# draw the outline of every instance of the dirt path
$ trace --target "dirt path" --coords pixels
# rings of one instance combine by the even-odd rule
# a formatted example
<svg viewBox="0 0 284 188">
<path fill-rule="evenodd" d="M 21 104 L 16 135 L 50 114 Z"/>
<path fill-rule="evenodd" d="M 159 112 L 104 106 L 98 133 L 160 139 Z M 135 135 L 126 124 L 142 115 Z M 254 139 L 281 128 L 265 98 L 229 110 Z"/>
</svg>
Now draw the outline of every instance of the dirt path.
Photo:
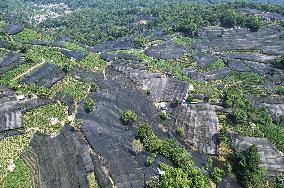
<svg viewBox="0 0 284 188">
<path fill-rule="evenodd" d="M 42 59 L 42 62 L 38 64 L 37 64 L 34 66 L 28 69 L 28 70 L 21 74 L 15 77 L 12 81 L 14 81 L 18 79 L 31 72 L 38 67 L 45 63 L 45 59 Z"/>
</svg>

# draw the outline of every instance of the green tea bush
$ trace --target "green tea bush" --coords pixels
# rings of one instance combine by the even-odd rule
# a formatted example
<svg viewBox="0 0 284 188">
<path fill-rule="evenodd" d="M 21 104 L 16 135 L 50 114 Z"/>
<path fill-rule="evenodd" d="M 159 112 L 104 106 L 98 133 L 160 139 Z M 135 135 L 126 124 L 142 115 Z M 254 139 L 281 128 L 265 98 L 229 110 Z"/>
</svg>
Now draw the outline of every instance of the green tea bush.
<svg viewBox="0 0 284 188">
<path fill-rule="evenodd" d="M 89 113 L 94 110 L 93 109 L 93 108 L 95 104 L 95 101 L 93 99 L 90 98 L 86 99 L 86 100 L 84 104 L 84 107 L 86 112 Z"/>
<path fill-rule="evenodd" d="M 224 170 L 221 169 L 217 167 L 215 167 L 210 175 L 212 180 L 213 180 L 213 182 L 217 184 L 221 182 L 224 176 Z"/>
<path fill-rule="evenodd" d="M 137 115 L 135 114 L 136 113 L 130 110 L 126 111 L 125 110 L 122 114 L 120 119 L 122 123 L 123 124 L 125 125 L 133 123 L 137 121 Z"/>
</svg>

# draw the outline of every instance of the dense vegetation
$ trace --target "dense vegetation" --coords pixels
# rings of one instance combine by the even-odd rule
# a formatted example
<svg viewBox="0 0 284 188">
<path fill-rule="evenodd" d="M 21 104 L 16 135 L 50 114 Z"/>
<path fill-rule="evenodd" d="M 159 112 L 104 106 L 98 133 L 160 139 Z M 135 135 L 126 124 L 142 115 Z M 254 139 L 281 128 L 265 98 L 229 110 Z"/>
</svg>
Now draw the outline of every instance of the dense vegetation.
<svg viewBox="0 0 284 188">
<path fill-rule="evenodd" d="M 161 165 L 161 167 L 165 172 L 165 176 L 162 176 L 162 179 L 160 183 L 162 188 L 171 187 L 179 187 L 186 184 L 186 187 L 198 187 L 203 188 L 208 187 L 208 180 L 197 167 L 194 166 L 191 156 L 188 151 L 175 141 L 173 140 L 168 140 L 166 141 L 161 139 L 157 136 L 155 134 L 150 127 L 146 124 L 141 124 L 138 130 L 138 136 L 137 136 L 144 145 L 145 149 L 151 153 L 155 154 L 159 154 L 165 157 L 173 162 L 178 168 L 173 168 L 166 165 Z"/>
<path fill-rule="evenodd" d="M 124 111 L 121 116 L 121 118 L 120 118 L 122 123 L 125 125 L 131 124 L 137 121 L 137 115 L 135 114 L 136 113 L 130 110 L 126 111 Z"/>
<path fill-rule="evenodd" d="M 235 158 L 234 165 L 235 163 L 235 173 L 239 181 L 242 185 L 242 186 L 246 188 L 253 187 L 265 187 L 265 174 L 264 170 L 260 165 L 260 156 L 257 149 L 256 145 L 253 145 L 247 149 L 243 151 L 239 151 L 235 154 L 234 158 Z"/>
<path fill-rule="evenodd" d="M 27 188 L 31 187 L 30 176 L 30 170 L 26 165 L 23 160 L 19 158 L 14 163 L 16 167 L 14 171 L 13 172 L 9 172 L 6 179 L 0 185 L 0 186 L 7 187 L 18 187 Z"/>
<path fill-rule="evenodd" d="M 283 133 L 284 129 L 282 126 L 273 123 L 272 119 L 266 109 L 255 109 L 250 103 L 244 96 L 242 92 L 239 88 L 231 88 L 226 91 L 224 97 L 224 105 L 230 107 L 234 107 L 233 112 L 230 114 L 229 119 L 234 126 L 233 128 L 238 132 L 244 135 L 250 136 L 263 137 L 263 136 L 267 138 L 276 145 L 279 150 L 284 151 L 283 141 L 284 137 Z M 251 122 L 257 126 L 253 128 L 251 125 Z"/>
<path fill-rule="evenodd" d="M 167 32 L 177 31 L 182 32 L 188 35 L 195 35 L 200 28 L 211 25 L 221 25 L 227 27 L 241 26 L 250 28 L 252 31 L 256 31 L 260 26 L 261 22 L 257 17 L 240 13 L 237 9 L 247 7 L 256 8 L 267 11 L 275 11 L 284 14 L 283 10 L 278 6 L 254 4 L 250 3 L 244 3 L 218 4 L 214 5 L 210 4 L 192 4 L 185 0 L 177 1 L 154 1 L 150 0 L 146 1 L 102 1 L 100 0 L 96 1 L 62 1 L 71 7 L 72 14 L 64 14 L 56 19 L 48 19 L 35 28 L 45 28 L 45 31 L 59 34 L 85 44 L 94 45 L 106 41 L 118 38 L 125 36 L 132 35 L 134 40 L 139 40 L 140 36 L 146 31 L 161 28 Z M 7 16 L 12 14 L 3 14 L 6 18 L 23 23 L 24 22 L 28 25 L 33 26 L 25 17 L 29 17 L 32 19 L 34 15 L 37 15 L 36 8 L 32 7 L 31 3 L 45 4 L 58 2 L 59 1 L 32 0 L 21 5 L 21 0 L 15 0 L 19 6 L 11 7 L 9 2 L 3 2 L 4 10 L 22 10 L 15 14 L 13 18 Z M 148 24 L 138 24 L 142 20 L 146 20 Z"/>
<path fill-rule="evenodd" d="M 255 31 L 260 27 L 260 21 L 256 18 L 250 16 L 246 17 L 236 11 L 229 6 L 223 5 L 219 5 L 211 6 L 195 4 L 177 4 L 173 3 L 170 5 L 166 5 L 153 8 L 141 9 L 138 8 L 110 10 L 113 12 L 92 8 L 79 10 L 72 14 L 60 17 L 59 19 L 53 20 L 43 23 L 43 27 L 48 28 L 55 28 L 60 33 L 80 42 L 91 45 L 118 38 L 128 35 L 132 35 L 139 36 L 147 30 L 158 28 L 163 28 L 168 32 L 176 31 L 185 33 L 190 36 L 194 36 L 201 27 L 220 24 L 226 27 L 245 26 Z M 148 21 L 147 25 L 143 25 L 137 24 L 139 21 L 144 19 Z M 79 26 L 76 20 L 81 19 Z"/>
</svg>

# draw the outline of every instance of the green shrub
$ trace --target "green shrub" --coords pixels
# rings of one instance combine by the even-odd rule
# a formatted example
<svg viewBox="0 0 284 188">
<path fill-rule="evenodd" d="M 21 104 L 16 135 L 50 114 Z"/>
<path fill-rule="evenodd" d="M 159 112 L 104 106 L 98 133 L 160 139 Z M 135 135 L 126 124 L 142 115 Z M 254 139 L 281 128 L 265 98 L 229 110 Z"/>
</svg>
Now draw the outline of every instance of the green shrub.
<svg viewBox="0 0 284 188">
<path fill-rule="evenodd" d="M 261 22 L 259 17 L 255 16 L 250 16 L 246 21 L 246 27 L 250 29 L 250 31 L 254 32 L 258 31 L 261 26 Z"/>
<path fill-rule="evenodd" d="M 140 35 L 140 36 L 133 39 L 133 43 L 138 46 L 144 46 L 149 43 L 149 39 L 145 37 L 142 35 Z"/>
<path fill-rule="evenodd" d="M 284 86 L 280 85 L 278 85 L 274 87 L 275 93 L 279 95 L 284 95 Z"/>
<path fill-rule="evenodd" d="M 190 104 L 194 101 L 194 98 L 190 95 L 189 95 L 186 100 L 187 103 Z"/>
<path fill-rule="evenodd" d="M 162 141 L 157 137 L 149 126 L 148 124 L 142 123 L 138 129 L 138 137 L 142 142 L 143 143 L 146 150 L 152 152 L 152 153 L 156 153 L 160 149 L 162 145 Z"/>
<path fill-rule="evenodd" d="M 94 173 L 95 172 L 90 172 L 92 173 L 88 173 L 87 176 L 88 188 L 100 188 L 100 187 L 96 179 L 96 177 Z"/>
<path fill-rule="evenodd" d="M 232 88 L 226 91 L 225 90 L 224 100 L 225 106 L 229 106 L 234 107 L 233 111 L 229 116 L 234 126 L 232 128 L 242 134 L 249 136 L 259 136 L 268 138 L 270 142 L 276 145 L 276 146 L 280 151 L 284 151 L 284 147 L 282 143 L 283 143 L 284 135 L 280 133 L 284 132 L 284 128 L 279 125 L 273 123 L 272 119 L 270 114 L 266 108 L 258 109 L 254 108 L 250 102 L 245 98 L 241 91 L 236 88 Z M 250 125 L 255 125 L 258 129 L 253 129 Z"/>
<path fill-rule="evenodd" d="M 229 133 L 227 129 L 225 128 L 221 128 L 219 134 L 219 138 L 220 142 L 225 144 L 227 146 L 231 146 L 231 138 Z"/>
<path fill-rule="evenodd" d="M 205 170 L 208 170 L 209 167 L 212 166 L 213 162 L 212 158 L 209 156 L 207 162 L 207 163 L 204 167 Z"/>
<path fill-rule="evenodd" d="M 142 141 L 149 135 L 150 135 L 152 131 L 148 124 L 144 123 L 140 124 L 140 125 L 138 129 L 138 133 L 137 134 L 139 139 Z"/>
<path fill-rule="evenodd" d="M 216 166 L 213 170 L 213 171 L 210 175 L 213 182 L 217 184 L 221 182 L 223 178 L 224 174 L 224 170 L 221 169 L 217 167 Z"/>
<path fill-rule="evenodd" d="M 97 92 L 99 88 L 99 87 L 96 83 L 92 83 L 90 89 L 91 92 Z"/>
<path fill-rule="evenodd" d="M 284 21 L 282 19 L 280 22 L 280 26 L 283 27 L 284 27 Z"/>
<path fill-rule="evenodd" d="M 31 46 L 33 47 L 29 49 L 26 55 L 26 60 L 31 61 L 29 62 L 39 63 L 43 62 L 43 61 L 55 64 L 63 68 L 64 66 L 65 65 L 73 67 L 75 63 L 75 62 L 72 61 L 67 57 L 61 53 L 60 49 L 50 47 L 38 46 Z"/>
<path fill-rule="evenodd" d="M 194 39 L 190 37 L 179 36 L 175 38 L 174 37 L 174 42 L 178 44 L 185 45 L 192 45 L 192 44 L 194 41 Z"/>
<path fill-rule="evenodd" d="M 39 34 L 33 30 L 31 29 L 27 29 L 27 28 L 25 29 L 21 32 L 13 36 L 14 41 L 21 42 L 30 42 L 39 38 Z"/>
<path fill-rule="evenodd" d="M 200 94 L 206 94 L 208 95 L 207 100 L 210 99 L 219 99 L 221 94 L 221 91 L 216 87 L 217 86 L 209 82 L 205 83 L 206 82 L 193 82 L 194 88 L 195 88 L 195 92 L 193 93 Z"/>
<path fill-rule="evenodd" d="M 159 177 L 157 176 L 152 176 L 150 179 L 150 180 L 149 184 L 150 188 L 160 188 L 160 186 Z"/>
<path fill-rule="evenodd" d="M 167 112 L 163 111 L 164 112 L 161 112 L 159 116 L 162 120 L 166 120 L 168 117 L 168 116 Z"/>
<path fill-rule="evenodd" d="M 281 184 L 283 185 L 284 183 L 284 177 L 282 176 L 277 176 L 276 178 L 276 182 L 275 180 L 276 184 L 282 185 Z"/>
<path fill-rule="evenodd" d="M 134 139 L 132 142 L 132 148 L 135 153 L 136 154 L 137 154 L 143 151 L 144 148 L 143 145 L 139 139 Z"/>
<path fill-rule="evenodd" d="M 192 183 L 187 173 L 182 170 L 181 168 L 174 168 L 169 166 L 165 164 L 160 164 L 160 166 L 161 170 L 165 171 L 165 173 L 161 178 L 161 186 L 162 188 L 187 187 L 192 187 Z"/>
<path fill-rule="evenodd" d="M 180 98 L 175 98 L 175 99 L 172 104 L 174 106 L 172 107 L 177 107 L 181 105 L 182 104 L 182 100 L 178 99 Z"/>
<path fill-rule="evenodd" d="M 223 60 L 222 59 L 218 59 L 217 61 L 212 64 L 209 65 L 206 69 L 206 71 L 212 71 L 218 69 L 220 69 L 226 67 L 226 66 Z"/>
<path fill-rule="evenodd" d="M 145 93 L 148 97 L 151 93 L 150 90 L 146 90 Z"/>
<path fill-rule="evenodd" d="M 122 124 L 123 124 L 125 125 L 133 123 L 137 121 L 137 115 L 135 114 L 136 113 L 130 110 L 127 111 L 124 111 L 122 114 L 121 119 L 120 117 Z"/>
<path fill-rule="evenodd" d="M 177 128 L 176 132 L 178 136 L 183 137 L 185 134 L 184 128 Z"/>
<path fill-rule="evenodd" d="M 158 149 L 160 149 L 162 145 L 162 141 L 153 133 L 152 133 L 148 135 L 147 136 L 144 140 L 144 142 L 145 148 L 149 151 L 153 153 L 154 151 L 154 153 L 158 151 L 160 150 Z"/>
<path fill-rule="evenodd" d="M 157 154 L 155 153 L 151 153 L 149 157 L 147 159 L 147 166 L 151 166 L 154 162 L 157 156 Z"/>
<path fill-rule="evenodd" d="M 36 85 L 37 84 L 33 84 L 29 85 L 18 85 L 18 87 L 16 89 L 17 94 L 22 94 L 29 97 L 32 97 L 33 95 L 34 94 L 40 97 L 46 97 L 46 98 L 51 96 L 51 92 L 48 88 Z"/>
<path fill-rule="evenodd" d="M 80 45 L 72 42 L 65 42 L 67 41 L 63 42 L 63 47 L 69 50 L 76 51 L 82 51 L 82 52 L 86 51 L 86 49 Z"/>
<path fill-rule="evenodd" d="M 264 76 L 259 75 L 258 73 L 250 72 L 234 72 L 224 78 L 223 80 L 226 84 L 230 85 L 234 85 L 238 84 L 239 87 L 243 87 L 247 85 L 259 85 L 264 83 Z"/>
<path fill-rule="evenodd" d="M 88 113 L 94 110 L 93 109 L 93 108 L 95 104 L 95 101 L 93 99 L 89 98 L 87 99 L 86 100 L 84 104 L 85 111 Z"/>
<path fill-rule="evenodd" d="M 241 88 L 231 88 L 227 89 L 224 93 L 224 105 L 227 107 L 245 106 L 247 105 L 245 100 L 243 98 L 243 94 L 242 90 L 239 89 Z"/>
</svg>

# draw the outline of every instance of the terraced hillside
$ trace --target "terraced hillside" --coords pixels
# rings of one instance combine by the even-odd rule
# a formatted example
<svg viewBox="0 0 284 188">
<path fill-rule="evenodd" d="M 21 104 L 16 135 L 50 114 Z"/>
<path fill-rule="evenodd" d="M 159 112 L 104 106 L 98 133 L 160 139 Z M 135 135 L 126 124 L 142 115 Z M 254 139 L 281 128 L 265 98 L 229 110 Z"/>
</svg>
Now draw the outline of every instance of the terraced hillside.
<svg viewBox="0 0 284 188">
<path fill-rule="evenodd" d="M 65 23 L 60 21 L 61 16 L 38 27 L 43 31 L 37 31 L 26 24 L 8 24 L 3 19 L 0 23 L 0 184 L 2 188 L 43 187 L 111 187 L 126 188 L 159 187 L 163 188 L 178 187 L 204 188 L 211 187 L 231 188 L 244 187 L 282 187 L 284 183 L 284 52 L 284 14 L 276 7 L 261 5 L 232 3 L 216 5 L 183 3 L 183 4 L 162 5 L 155 10 L 141 7 L 139 14 L 133 14 L 132 5 L 121 12 L 114 12 L 128 17 L 126 22 L 121 21 L 115 28 L 124 34 L 114 33 L 111 25 L 104 35 L 90 37 L 86 28 L 82 35 L 67 36 L 68 32 L 60 30 Z M 207 8 L 214 12 L 219 8 L 227 14 L 219 13 L 215 19 L 205 14 Z M 46 28 L 54 21 L 62 26 Z M 191 12 L 191 18 L 181 16 L 187 12 Z M 100 30 L 104 26 L 98 25 L 95 29 Z M 234 23 L 226 19 L 231 17 Z M 121 31 L 128 27 L 129 31 Z M 226 11 L 227 5 L 231 9 Z M 201 16 L 196 15 L 199 10 Z M 110 18 L 106 18 L 107 25 Z"/>
</svg>

